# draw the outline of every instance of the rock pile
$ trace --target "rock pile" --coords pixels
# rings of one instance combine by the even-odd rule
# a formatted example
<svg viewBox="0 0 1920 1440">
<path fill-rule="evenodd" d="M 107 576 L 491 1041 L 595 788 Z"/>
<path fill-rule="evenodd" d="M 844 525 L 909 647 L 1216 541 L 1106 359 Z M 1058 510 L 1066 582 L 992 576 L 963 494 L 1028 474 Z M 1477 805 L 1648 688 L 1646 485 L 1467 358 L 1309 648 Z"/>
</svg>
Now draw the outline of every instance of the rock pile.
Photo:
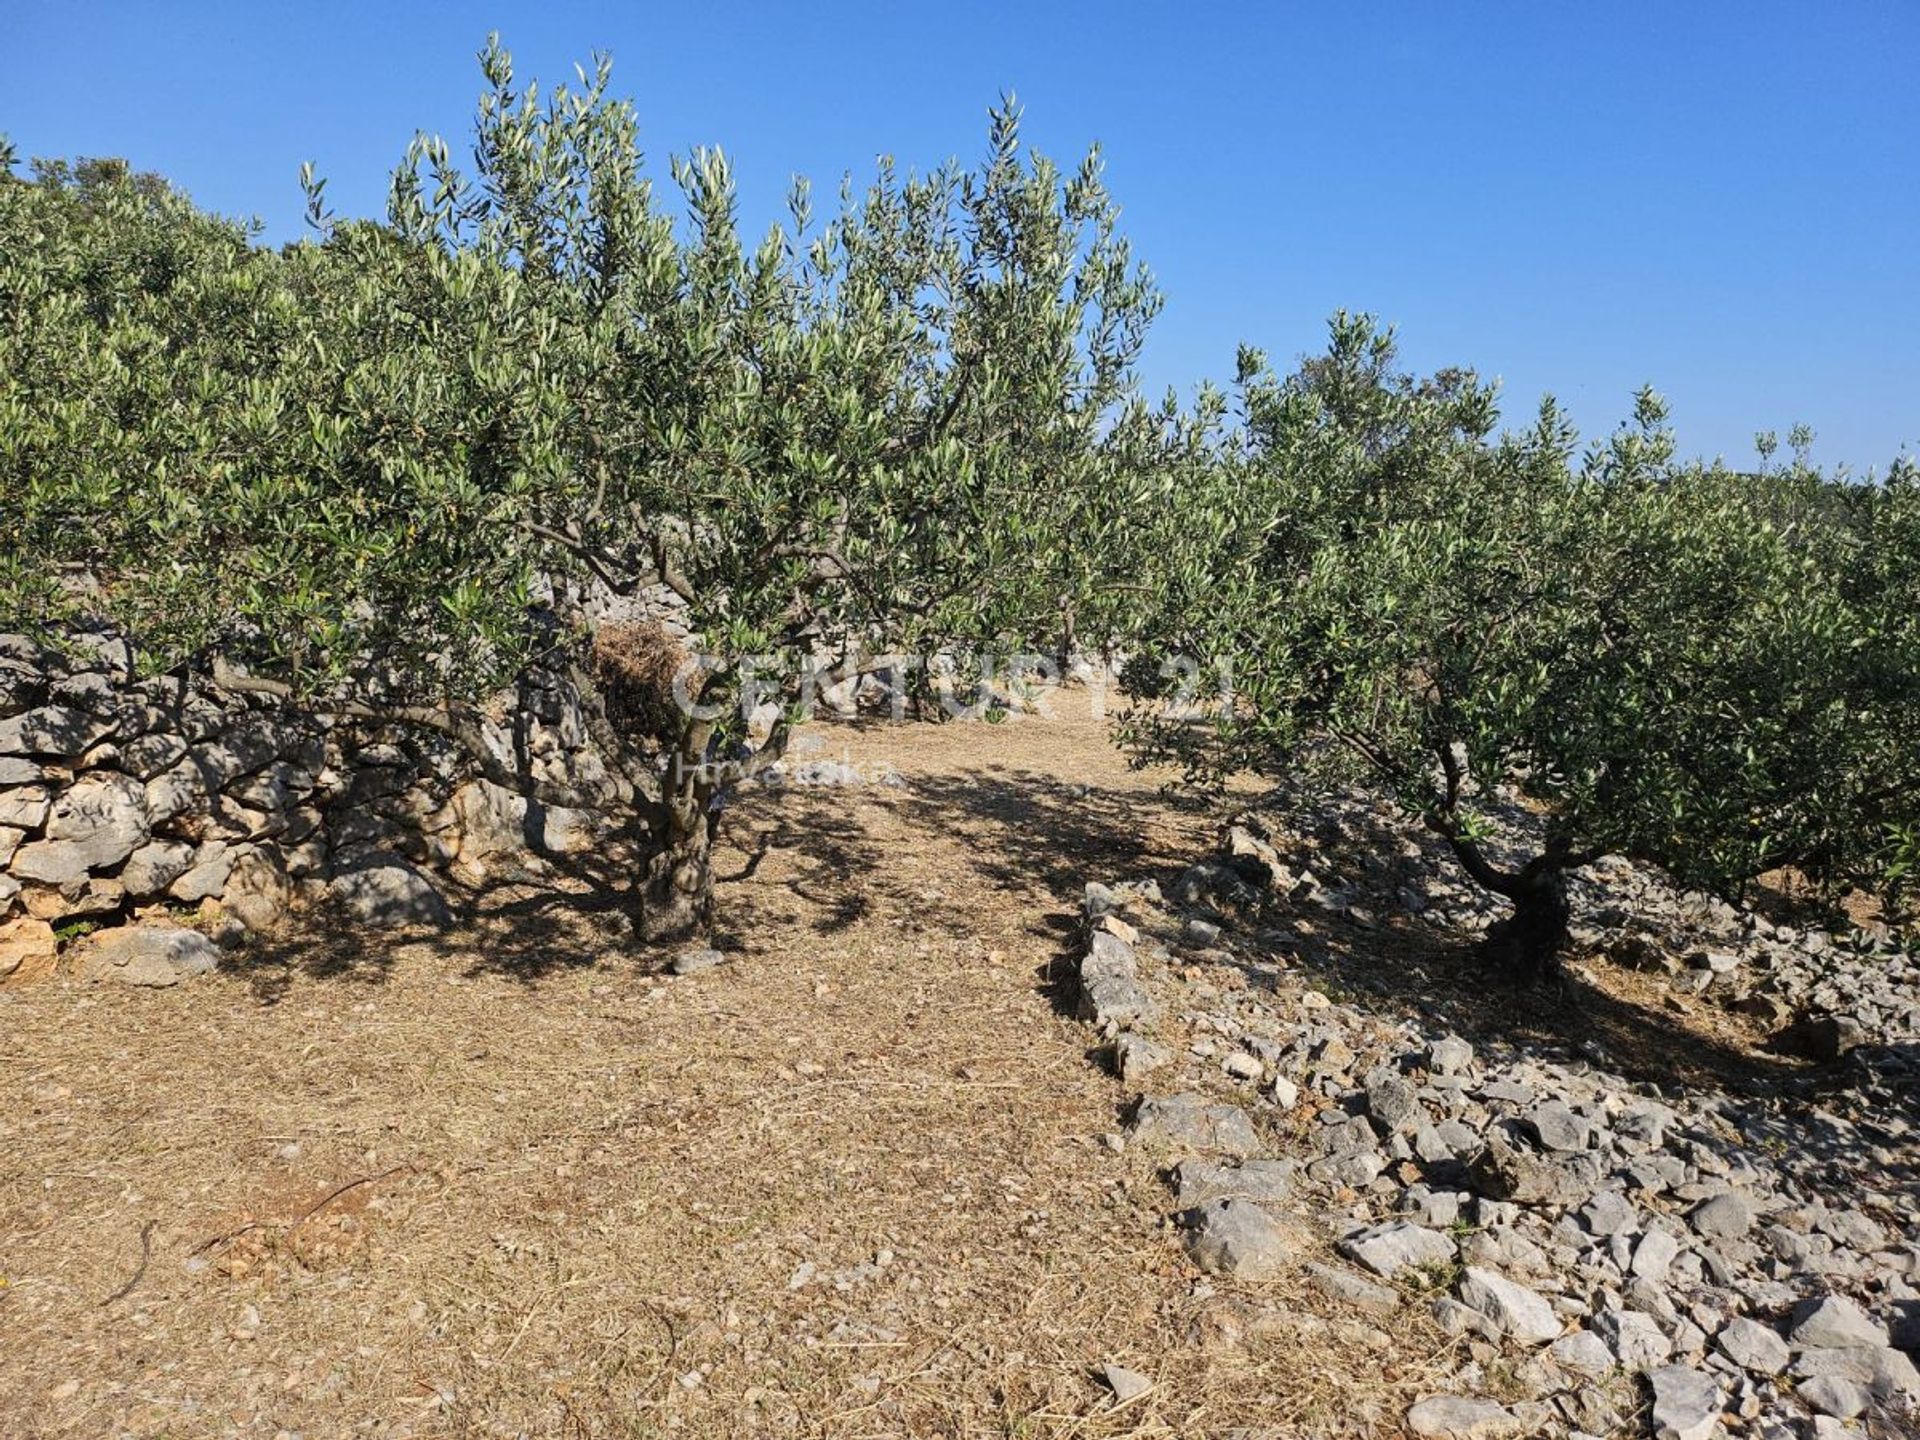
<svg viewBox="0 0 1920 1440">
<path fill-rule="evenodd" d="M 1784 1047 L 1794 1026 L 1830 1018 L 1846 1043 L 1822 1049 L 1845 1063 L 1780 1081 L 1686 1092 L 1625 1078 L 1605 1056 L 1463 1040 L 1425 1015 L 1337 1000 L 1302 977 L 1320 936 L 1338 931 L 1360 951 L 1390 906 L 1470 934 L 1494 917 L 1423 844 L 1363 797 L 1321 813 L 1371 844 L 1356 857 L 1324 845 L 1310 866 L 1278 824 L 1256 818 L 1233 828 L 1219 858 L 1189 869 L 1168 898 L 1155 883 L 1087 886 L 1080 1013 L 1103 1032 L 1111 1066 L 1140 1097 L 1127 1123 L 1128 1141 L 1166 1155 L 1176 1221 L 1199 1268 L 1258 1281 L 1298 1269 L 1325 1293 L 1377 1315 L 1419 1302 L 1460 1345 L 1459 1394 L 1426 1398 L 1405 1417 L 1415 1435 L 1612 1435 L 1643 1421 L 1659 1437 L 1842 1435 L 1875 1418 L 1885 1433 L 1913 1433 L 1920 1402 L 1920 1137 L 1913 1128 L 1913 1067 L 1920 1030 L 1911 957 L 1856 948 L 1671 888 L 1662 877 L 1619 864 L 1585 877 L 1584 949 L 1652 964 L 1686 995 L 1723 996 L 1730 1008 L 1773 1003 Z M 1530 1399 L 1477 1396 L 1497 1368 L 1517 1379 Z"/>
</svg>

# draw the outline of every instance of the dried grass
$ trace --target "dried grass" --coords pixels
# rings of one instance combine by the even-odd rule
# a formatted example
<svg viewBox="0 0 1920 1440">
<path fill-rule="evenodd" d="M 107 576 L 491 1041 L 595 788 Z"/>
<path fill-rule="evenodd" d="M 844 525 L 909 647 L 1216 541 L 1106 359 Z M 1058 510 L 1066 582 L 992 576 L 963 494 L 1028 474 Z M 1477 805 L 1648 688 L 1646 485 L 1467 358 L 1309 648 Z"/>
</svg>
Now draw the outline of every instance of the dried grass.
<svg viewBox="0 0 1920 1440">
<path fill-rule="evenodd" d="M 1416 1318 L 1392 1336 L 1297 1283 L 1198 1283 L 1163 1223 L 1167 1193 L 1147 1158 L 1102 1144 L 1127 1096 L 1084 1056 L 1089 1037 L 1055 1002 L 1083 881 L 1173 871 L 1211 838 L 1214 817 L 1156 792 L 1163 777 L 1128 772 L 1091 718 L 1046 723 L 833 728 L 827 752 L 904 775 L 906 786 L 758 794 L 734 813 L 720 861 L 731 965 L 682 981 L 650 974 L 657 957 L 623 951 L 593 895 L 482 897 L 479 917 L 447 937 L 330 931 L 320 917 L 201 983 L 158 993 L 55 982 L 0 994 L 0 1432 L 10 1437 L 134 1435 L 973 1436 L 1063 1437 L 1392 1435 L 1409 1400 L 1443 1384 L 1450 1356 Z M 1111 1360 L 1152 1376 L 1152 1391 L 1121 1409 L 1091 1372 Z"/>
</svg>

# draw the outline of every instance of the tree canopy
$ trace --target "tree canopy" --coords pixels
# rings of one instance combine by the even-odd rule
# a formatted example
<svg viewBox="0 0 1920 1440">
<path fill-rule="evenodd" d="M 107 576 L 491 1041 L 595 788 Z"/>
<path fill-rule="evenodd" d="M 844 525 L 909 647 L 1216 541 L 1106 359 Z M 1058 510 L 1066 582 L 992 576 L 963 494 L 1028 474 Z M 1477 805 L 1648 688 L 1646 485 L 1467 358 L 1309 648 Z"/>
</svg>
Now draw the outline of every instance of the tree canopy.
<svg viewBox="0 0 1920 1440">
<path fill-rule="evenodd" d="M 1515 901 L 1515 920 L 1494 938 L 1512 960 L 1534 966 L 1565 938 L 1564 872 L 1608 853 L 1655 861 L 1689 883 L 1725 890 L 1780 864 L 1845 878 L 1869 875 L 1914 816 L 1920 673 L 1912 589 L 1920 562 L 1912 541 L 1920 478 L 1903 462 L 1878 486 L 1832 484 L 1798 460 L 1756 475 L 1676 459 L 1663 401 L 1643 391 L 1633 421 L 1576 460 L 1577 437 L 1550 400 L 1527 431 L 1499 435 L 1494 391 L 1465 371 L 1416 378 L 1397 370 L 1393 337 L 1367 317 L 1336 316 L 1328 350 L 1281 378 L 1254 353 L 1242 355 L 1237 424 L 1224 427 L 1204 460 L 1147 483 L 1134 501 L 1157 520 L 1128 557 L 1127 568 L 1150 576 L 1145 658 L 1179 654 L 1231 661 L 1232 698 L 1201 724 L 1181 710 L 1142 708 L 1129 729 L 1143 757 L 1180 759 L 1202 779 L 1241 769 L 1357 775 L 1385 789 L 1450 843 L 1474 879 Z M 1547 815 L 1546 849 L 1511 873 L 1484 855 L 1486 788 L 1513 777 Z"/>
<path fill-rule="evenodd" d="M 46 622 L 79 604 L 121 623 L 155 665 L 211 663 L 310 704 L 427 724 L 473 742 L 475 702 L 529 659 L 569 668 L 591 699 L 598 736 L 652 851 L 650 929 L 686 930 L 704 919 L 712 792 L 779 754 L 786 724 L 726 773 L 708 763 L 745 743 L 737 696 L 752 681 L 791 704 L 809 667 L 832 659 L 844 676 L 888 657 L 1019 635 L 1057 614 L 1075 562 L 1058 541 L 1101 480 L 1133 395 L 1132 366 L 1160 297 L 1122 239 L 1095 151 L 1069 171 L 1023 148 L 1011 99 L 993 110 L 983 162 L 902 176 L 890 163 L 817 224 L 806 185 L 795 185 L 790 220 L 753 244 L 741 233 L 727 159 L 705 150 L 671 164 L 683 212 L 676 220 L 644 173 L 631 106 L 608 94 L 608 63 L 549 93 L 517 86 L 509 55 L 490 42 L 470 169 L 423 136 L 395 173 L 386 223 L 331 221 L 321 179 L 306 177 L 317 238 L 272 254 L 157 181 L 105 164 L 0 181 L 0 467 L 13 546 L 0 573 L 0 609 Z M 628 597 L 655 587 L 678 596 L 700 652 L 693 709 L 620 707 L 592 665 L 595 615 L 557 601 L 567 590 Z M 549 782 L 497 775 L 562 801 Z"/>
</svg>

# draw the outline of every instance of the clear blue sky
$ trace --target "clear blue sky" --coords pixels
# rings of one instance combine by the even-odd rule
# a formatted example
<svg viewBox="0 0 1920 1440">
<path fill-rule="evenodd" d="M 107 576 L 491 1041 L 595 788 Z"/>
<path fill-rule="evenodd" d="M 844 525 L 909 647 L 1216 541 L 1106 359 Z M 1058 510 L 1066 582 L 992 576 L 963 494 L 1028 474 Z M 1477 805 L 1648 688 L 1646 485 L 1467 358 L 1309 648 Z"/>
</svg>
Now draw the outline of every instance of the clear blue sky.
<svg viewBox="0 0 1920 1440">
<path fill-rule="evenodd" d="M 1551 389 L 1590 433 L 1617 423 L 1643 380 L 1668 393 L 1684 448 L 1747 463 L 1755 429 L 1811 423 L 1820 461 L 1881 469 L 1903 444 L 1920 451 L 1920 3 L 1404 4 L 772 4 L 66 3 L 0 0 L 0 126 L 27 155 L 119 155 L 169 176 L 211 209 L 263 218 L 270 240 L 300 233 L 299 162 L 315 160 L 341 213 L 377 213 L 389 169 L 417 128 L 463 140 L 481 83 L 473 55 L 490 28 L 501 29 L 523 78 L 562 79 L 596 47 L 614 52 L 616 88 L 636 98 L 652 163 L 699 143 L 720 143 L 736 161 L 747 219 L 771 221 L 795 171 L 829 194 L 847 169 L 864 178 L 878 152 L 920 168 L 983 151 L 985 108 L 1004 87 L 1019 92 L 1033 142 L 1066 160 L 1098 139 L 1131 236 L 1170 297 L 1145 362 L 1151 389 L 1230 375 L 1235 344 L 1250 340 L 1282 360 L 1316 347 L 1333 308 L 1370 309 L 1399 324 L 1411 364 L 1467 364 L 1505 381 L 1509 419 L 1521 422 Z"/>
</svg>

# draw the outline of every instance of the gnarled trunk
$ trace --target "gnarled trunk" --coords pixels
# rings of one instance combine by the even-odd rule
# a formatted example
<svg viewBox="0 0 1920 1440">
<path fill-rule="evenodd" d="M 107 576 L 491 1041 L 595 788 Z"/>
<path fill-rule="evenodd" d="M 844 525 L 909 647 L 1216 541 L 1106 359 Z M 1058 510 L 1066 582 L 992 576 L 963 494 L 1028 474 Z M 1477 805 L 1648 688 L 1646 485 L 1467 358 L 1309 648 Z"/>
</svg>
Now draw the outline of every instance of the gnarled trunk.
<svg viewBox="0 0 1920 1440">
<path fill-rule="evenodd" d="M 1462 868 L 1476 883 L 1511 902 L 1513 912 L 1490 926 L 1480 946 L 1480 956 L 1504 973 L 1528 981 L 1543 979 L 1552 972 L 1569 939 L 1570 903 L 1566 878 L 1568 871 L 1595 857 L 1574 854 L 1557 839 L 1546 851 L 1517 871 L 1504 871 L 1490 863 L 1449 814 L 1428 815 L 1428 826 L 1446 840 Z"/>
<path fill-rule="evenodd" d="M 671 943 L 705 936 L 711 924 L 713 909 L 712 845 L 713 815 L 702 812 L 686 814 L 686 807 L 677 807 L 656 848 L 646 859 L 636 891 L 636 929 L 640 938 L 649 943 Z"/>
<path fill-rule="evenodd" d="M 1544 979 L 1553 969 L 1569 938 L 1570 907 L 1564 871 L 1555 867 L 1545 867 L 1535 874 L 1531 866 L 1513 879 L 1513 888 L 1507 895 L 1514 912 L 1491 925 L 1480 946 L 1481 956 L 1501 971 L 1526 980 Z"/>
</svg>

